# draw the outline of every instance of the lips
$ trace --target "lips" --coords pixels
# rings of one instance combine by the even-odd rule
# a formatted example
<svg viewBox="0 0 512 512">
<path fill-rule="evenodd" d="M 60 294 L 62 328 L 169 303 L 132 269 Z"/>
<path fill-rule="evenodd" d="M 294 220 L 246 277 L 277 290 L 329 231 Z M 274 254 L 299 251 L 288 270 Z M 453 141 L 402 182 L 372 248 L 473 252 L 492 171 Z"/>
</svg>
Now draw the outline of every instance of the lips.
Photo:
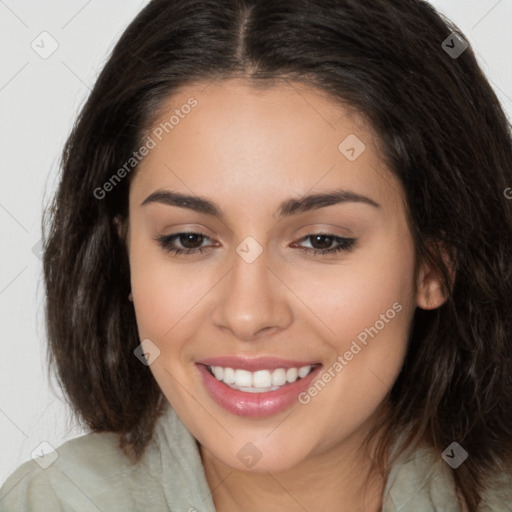
<svg viewBox="0 0 512 512">
<path fill-rule="evenodd" d="M 267 417 L 284 411 L 297 401 L 297 396 L 309 386 L 311 382 L 320 371 L 321 365 L 315 362 L 295 361 L 276 358 L 258 358 L 222 357 L 203 360 L 196 364 L 204 385 L 209 394 L 216 403 L 232 414 L 249 417 Z"/>
</svg>

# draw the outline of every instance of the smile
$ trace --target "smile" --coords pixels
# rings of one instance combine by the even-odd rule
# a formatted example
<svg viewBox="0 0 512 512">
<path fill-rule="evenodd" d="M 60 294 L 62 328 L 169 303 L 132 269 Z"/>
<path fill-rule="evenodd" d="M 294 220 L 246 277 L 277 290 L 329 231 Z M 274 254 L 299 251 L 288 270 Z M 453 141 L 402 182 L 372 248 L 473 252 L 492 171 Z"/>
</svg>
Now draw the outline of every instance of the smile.
<svg viewBox="0 0 512 512">
<path fill-rule="evenodd" d="M 276 358 L 264 358 L 250 359 L 238 357 L 222 357 L 195 362 L 204 387 L 214 402 L 225 410 L 235 415 L 247 417 L 267 417 L 283 412 L 298 402 L 298 395 L 308 387 L 321 370 L 322 364 L 311 362 L 292 361 Z"/>
<path fill-rule="evenodd" d="M 220 366 L 208 367 L 209 371 L 218 381 L 222 382 L 231 388 L 250 393 L 260 393 L 278 390 L 284 385 L 291 384 L 307 376 L 314 369 L 310 364 L 299 368 L 295 367 L 289 368 L 279 368 L 272 370 L 261 370 L 253 372 L 241 369 L 235 369 L 228 367 L 224 368 Z"/>
</svg>

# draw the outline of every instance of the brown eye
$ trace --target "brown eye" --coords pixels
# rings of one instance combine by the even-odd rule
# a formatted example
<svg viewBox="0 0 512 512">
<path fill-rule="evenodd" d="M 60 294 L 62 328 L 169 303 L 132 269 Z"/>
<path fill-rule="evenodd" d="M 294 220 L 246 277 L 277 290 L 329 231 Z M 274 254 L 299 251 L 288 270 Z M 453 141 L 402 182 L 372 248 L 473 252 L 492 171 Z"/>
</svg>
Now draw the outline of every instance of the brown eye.
<svg viewBox="0 0 512 512">
<path fill-rule="evenodd" d="M 343 251 L 348 251 L 353 248 L 356 242 L 356 238 L 349 238 L 339 237 L 332 234 L 324 233 L 320 233 L 316 234 L 308 235 L 301 239 L 301 241 L 310 240 L 312 247 L 301 247 L 302 250 L 316 254 L 322 255 L 331 254 Z M 333 247 L 331 247 L 333 243 L 338 244 Z"/>
<path fill-rule="evenodd" d="M 201 233 L 189 232 L 183 232 L 170 235 L 167 235 L 156 237 L 156 240 L 165 251 L 172 252 L 175 254 L 189 254 L 198 252 L 202 253 L 203 249 L 210 248 L 207 246 L 200 247 L 205 240 L 205 239 L 209 240 L 209 237 Z M 176 241 L 179 242 L 180 247 L 176 247 Z"/>
</svg>

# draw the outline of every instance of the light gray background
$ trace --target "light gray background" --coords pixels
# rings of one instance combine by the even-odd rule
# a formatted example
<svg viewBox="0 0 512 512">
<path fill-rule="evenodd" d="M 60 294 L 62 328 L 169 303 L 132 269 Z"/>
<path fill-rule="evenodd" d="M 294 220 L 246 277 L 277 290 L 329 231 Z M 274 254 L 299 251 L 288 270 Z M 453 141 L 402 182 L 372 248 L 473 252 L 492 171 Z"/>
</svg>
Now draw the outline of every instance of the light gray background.
<svg viewBox="0 0 512 512">
<path fill-rule="evenodd" d="M 31 457 L 31 453 L 44 441 L 56 448 L 67 440 L 84 433 L 70 416 L 57 385 L 47 381 L 41 271 L 41 262 L 37 252 L 42 210 L 54 191 L 61 150 L 80 106 L 87 96 L 108 54 L 126 26 L 148 0 L 54 0 L 43 2 L 24 0 L 0 0 L 0 238 L 0 317 L 2 329 L 2 356 L 0 360 L 0 485 L 17 466 Z M 512 0 L 433 0 L 432 4 L 456 23 L 472 45 L 482 66 L 512 119 Z M 40 33 L 47 31 L 58 43 L 58 49 L 45 60 L 30 47 L 33 41 L 41 47 L 50 48 L 48 37 L 42 44 Z"/>
</svg>

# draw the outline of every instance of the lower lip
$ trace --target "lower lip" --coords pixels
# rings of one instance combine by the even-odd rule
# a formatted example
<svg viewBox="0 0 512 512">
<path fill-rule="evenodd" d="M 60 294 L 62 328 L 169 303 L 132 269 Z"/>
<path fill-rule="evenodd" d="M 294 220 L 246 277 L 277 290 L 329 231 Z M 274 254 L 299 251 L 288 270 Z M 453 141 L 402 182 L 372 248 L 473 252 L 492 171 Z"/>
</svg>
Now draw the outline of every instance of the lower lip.
<svg viewBox="0 0 512 512">
<path fill-rule="evenodd" d="M 233 389 L 228 386 L 211 375 L 206 366 L 202 364 L 196 364 L 207 390 L 215 402 L 229 412 L 238 416 L 251 417 L 265 417 L 277 414 L 284 411 L 296 402 L 299 394 L 307 389 L 315 377 L 321 369 L 321 365 L 316 368 L 309 374 L 305 377 L 291 384 L 285 385 L 278 390 L 259 393 L 251 393 Z"/>
</svg>

